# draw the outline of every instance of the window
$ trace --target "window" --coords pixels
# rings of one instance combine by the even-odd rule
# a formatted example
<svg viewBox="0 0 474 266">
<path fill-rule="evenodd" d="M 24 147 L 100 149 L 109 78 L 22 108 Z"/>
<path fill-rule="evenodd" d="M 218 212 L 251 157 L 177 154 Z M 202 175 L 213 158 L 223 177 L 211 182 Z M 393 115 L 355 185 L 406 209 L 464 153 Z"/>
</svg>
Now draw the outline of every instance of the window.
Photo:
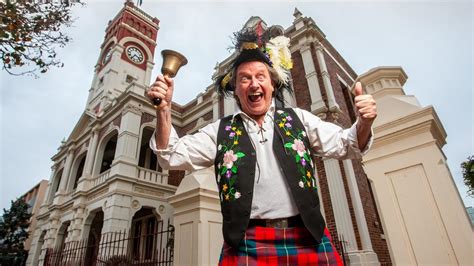
<svg viewBox="0 0 474 266">
<path fill-rule="evenodd" d="M 158 230 L 158 221 L 153 213 L 151 208 L 143 208 L 136 213 L 133 218 L 132 223 L 132 234 L 133 238 L 132 240 L 133 244 L 132 255 L 135 260 L 151 260 L 156 258 L 158 236 L 157 238 Z"/>
</svg>

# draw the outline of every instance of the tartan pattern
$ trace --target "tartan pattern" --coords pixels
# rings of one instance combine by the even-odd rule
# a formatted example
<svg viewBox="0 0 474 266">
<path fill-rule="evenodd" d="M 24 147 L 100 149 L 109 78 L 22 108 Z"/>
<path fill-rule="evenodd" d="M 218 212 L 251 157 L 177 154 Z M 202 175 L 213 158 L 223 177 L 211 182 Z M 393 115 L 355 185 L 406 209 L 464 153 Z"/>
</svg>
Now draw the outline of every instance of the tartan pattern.
<svg viewBox="0 0 474 266">
<path fill-rule="evenodd" d="M 297 227 L 282 229 L 255 226 L 247 229 L 243 240 L 241 241 L 237 250 L 224 243 L 219 261 L 219 265 L 223 266 L 246 265 L 252 266 L 271 265 L 343 265 L 342 261 L 337 251 L 332 244 L 330 235 L 328 229 L 326 228 L 320 244 L 317 243 L 308 230 L 304 227 Z"/>
</svg>

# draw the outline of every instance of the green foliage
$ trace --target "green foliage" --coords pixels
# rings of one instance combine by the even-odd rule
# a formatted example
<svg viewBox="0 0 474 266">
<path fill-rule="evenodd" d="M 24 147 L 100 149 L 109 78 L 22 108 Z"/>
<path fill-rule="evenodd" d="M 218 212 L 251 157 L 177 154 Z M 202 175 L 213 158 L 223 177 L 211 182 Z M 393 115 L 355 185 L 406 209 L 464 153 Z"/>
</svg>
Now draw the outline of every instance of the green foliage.
<svg viewBox="0 0 474 266">
<path fill-rule="evenodd" d="M 467 157 L 467 161 L 462 162 L 461 165 L 462 170 L 463 174 L 464 183 L 468 188 L 468 195 L 472 197 L 474 197 L 474 156 Z"/>
<path fill-rule="evenodd" d="M 12 75 L 18 75 L 31 74 L 37 77 L 36 73 L 46 73 L 51 66 L 61 67 L 64 65 L 57 57 L 56 48 L 65 46 L 71 39 L 61 31 L 62 26 L 71 27 L 73 20 L 71 17 L 71 6 L 80 1 L 47 1 L 48 3 L 41 4 L 37 1 L 19 0 L 14 1 L 8 0 L 6 1 L 0 1 L 0 58 L 3 65 L 2 70 Z"/>
<path fill-rule="evenodd" d="M 18 199 L 13 201 L 9 210 L 3 209 L 4 213 L 2 218 L 0 221 L 0 265 L 22 265 L 26 260 L 27 254 L 24 248 L 24 241 L 29 237 L 28 229 L 30 222 L 29 222 L 31 215 L 28 211 L 28 206 L 23 199 Z"/>
</svg>

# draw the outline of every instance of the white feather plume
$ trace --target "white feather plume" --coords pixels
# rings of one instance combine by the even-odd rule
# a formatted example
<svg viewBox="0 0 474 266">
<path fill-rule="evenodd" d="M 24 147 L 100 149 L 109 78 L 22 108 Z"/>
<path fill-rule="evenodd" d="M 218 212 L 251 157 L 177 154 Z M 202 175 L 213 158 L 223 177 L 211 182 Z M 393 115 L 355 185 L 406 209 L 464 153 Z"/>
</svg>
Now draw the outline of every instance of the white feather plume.
<svg viewBox="0 0 474 266">
<path fill-rule="evenodd" d="M 277 36 L 277 37 L 270 39 L 266 45 L 266 49 L 274 68 L 278 75 L 281 82 L 287 84 L 289 80 L 289 71 L 292 67 L 291 54 L 289 48 L 290 39 L 284 36 Z"/>
</svg>

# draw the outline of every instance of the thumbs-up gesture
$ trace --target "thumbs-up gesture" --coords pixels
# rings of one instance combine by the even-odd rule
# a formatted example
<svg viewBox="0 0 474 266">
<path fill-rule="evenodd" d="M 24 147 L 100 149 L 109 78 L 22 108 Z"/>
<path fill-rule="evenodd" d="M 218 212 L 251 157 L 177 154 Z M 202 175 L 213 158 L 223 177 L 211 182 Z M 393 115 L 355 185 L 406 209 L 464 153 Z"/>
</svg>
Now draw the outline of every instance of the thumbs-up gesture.
<svg viewBox="0 0 474 266">
<path fill-rule="evenodd" d="M 354 99 L 355 105 L 357 109 L 358 113 L 358 115 L 360 118 L 360 122 L 364 124 L 372 125 L 372 124 L 374 120 L 377 116 L 376 103 L 372 95 L 368 94 L 363 94 L 361 82 L 357 82 L 355 86 L 354 92 L 356 96 Z"/>
</svg>

